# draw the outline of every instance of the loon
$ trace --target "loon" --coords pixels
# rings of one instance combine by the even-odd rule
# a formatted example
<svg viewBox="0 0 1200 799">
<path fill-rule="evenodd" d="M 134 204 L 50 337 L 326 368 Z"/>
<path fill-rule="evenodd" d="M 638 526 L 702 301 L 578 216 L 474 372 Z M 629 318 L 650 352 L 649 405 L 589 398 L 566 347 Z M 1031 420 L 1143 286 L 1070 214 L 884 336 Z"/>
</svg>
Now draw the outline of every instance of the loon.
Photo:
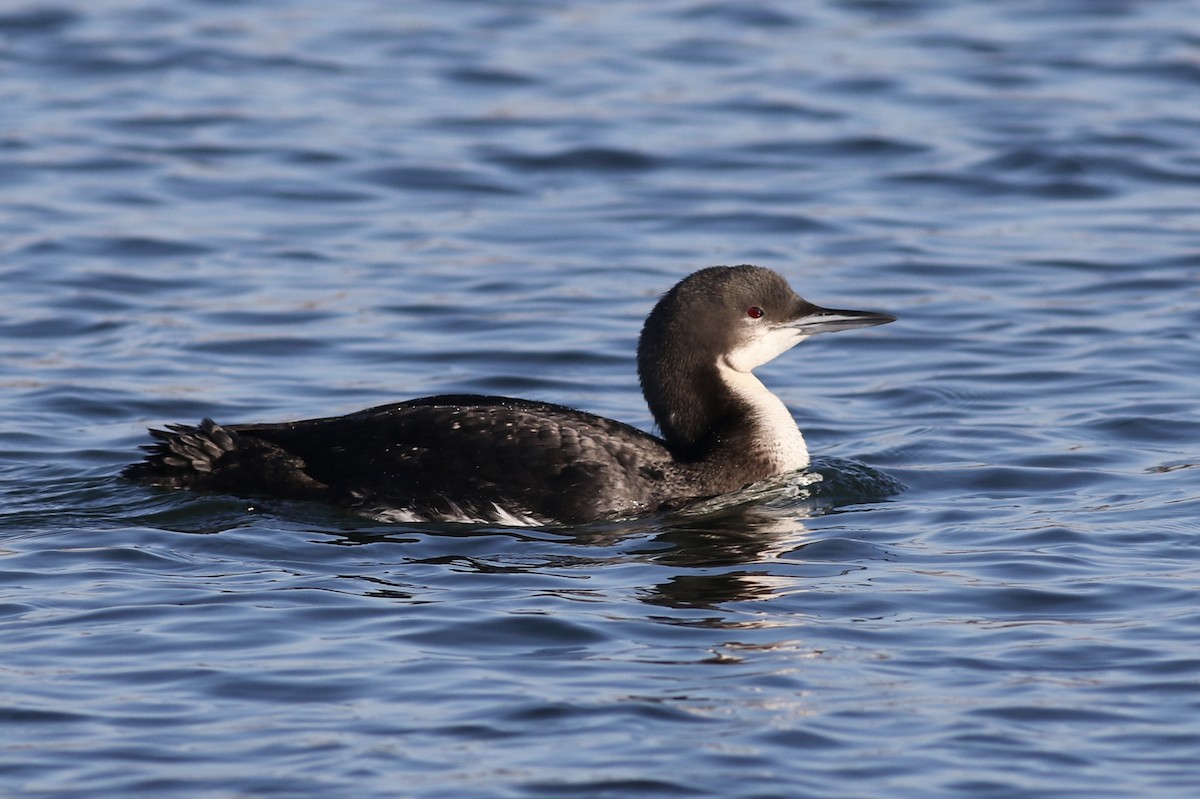
<svg viewBox="0 0 1200 799">
<path fill-rule="evenodd" d="M 662 438 L 614 420 L 549 403 L 495 396 L 443 395 L 379 406 L 341 416 L 281 423 L 172 425 L 149 432 L 157 442 L 143 447 L 148 456 L 123 470 L 126 478 L 155 486 L 204 490 L 241 496 L 321 501 L 385 521 L 448 521 L 542 526 L 633 517 L 736 491 L 754 483 L 809 466 L 806 442 L 786 406 L 752 372 L 814 334 L 891 323 L 896 317 L 882 313 L 821 308 L 799 297 L 779 273 L 755 265 L 711 266 L 688 275 L 659 299 L 643 326 L 637 348 L 637 367 L 642 391 Z"/>
</svg>

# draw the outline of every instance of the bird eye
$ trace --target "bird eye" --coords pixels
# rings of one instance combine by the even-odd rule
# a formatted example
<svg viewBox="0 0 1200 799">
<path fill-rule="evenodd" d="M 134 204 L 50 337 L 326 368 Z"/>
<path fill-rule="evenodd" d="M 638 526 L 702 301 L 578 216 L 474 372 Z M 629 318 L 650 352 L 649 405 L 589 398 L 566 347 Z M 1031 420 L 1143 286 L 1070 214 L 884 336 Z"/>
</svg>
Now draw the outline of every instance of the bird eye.
<svg viewBox="0 0 1200 799">
<path fill-rule="evenodd" d="M 764 316 L 764 312 L 763 309 L 757 306 L 750 306 L 746 311 L 747 316 L 753 319 L 758 319 Z"/>
</svg>

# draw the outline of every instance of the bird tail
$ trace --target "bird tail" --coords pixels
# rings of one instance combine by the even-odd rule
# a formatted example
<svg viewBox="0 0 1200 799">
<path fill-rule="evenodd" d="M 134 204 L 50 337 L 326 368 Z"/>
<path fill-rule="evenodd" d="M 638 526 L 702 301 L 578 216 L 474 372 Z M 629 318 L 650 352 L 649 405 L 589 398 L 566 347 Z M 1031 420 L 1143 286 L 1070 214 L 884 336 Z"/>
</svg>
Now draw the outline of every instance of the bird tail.
<svg viewBox="0 0 1200 799">
<path fill-rule="evenodd" d="M 155 442 L 143 447 L 147 454 L 144 460 L 126 467 L 121 474 L 127 479 L 156 486 L 217 491 L 246 496 L 274 496 L 284 498 L 314 498 L 328 490 L 328 486 L 311 478 L 305 471 L 306 464 L 302 458 L 263 438 L 205 419 L 198 425 L 169 424 L 166 429 L 153 429 L 149 431 Z"/>
<path fill-rule="evenodd" d="M 181 488 L 202 487 L 220 472 L 223 460 L 239 450 L 241 435 L 206 418 L 198 425 L 173 424 L 164 429 L 153 429 L 149 431 L 156 442 L 142 447 L 148 454 L 144 460 L 126 467 L 121 475 L 130 480 L 168 487 Z"/>
</svg>

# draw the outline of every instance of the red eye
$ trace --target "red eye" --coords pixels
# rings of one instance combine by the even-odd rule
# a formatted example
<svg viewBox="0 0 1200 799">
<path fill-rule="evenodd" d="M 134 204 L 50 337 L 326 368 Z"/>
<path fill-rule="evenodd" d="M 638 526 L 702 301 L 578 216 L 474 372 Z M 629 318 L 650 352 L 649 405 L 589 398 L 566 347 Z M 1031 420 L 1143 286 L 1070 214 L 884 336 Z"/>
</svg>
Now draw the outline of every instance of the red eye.
<svg viewBox="0 0 1200 799">
<path fill-rule="evenodd" d="M 764 313 L 763 309 L 757 306 L 752 306 L 747 309 L 746 313 L 748 317 L 755 319 L 763 317 Z"/>
</svg>

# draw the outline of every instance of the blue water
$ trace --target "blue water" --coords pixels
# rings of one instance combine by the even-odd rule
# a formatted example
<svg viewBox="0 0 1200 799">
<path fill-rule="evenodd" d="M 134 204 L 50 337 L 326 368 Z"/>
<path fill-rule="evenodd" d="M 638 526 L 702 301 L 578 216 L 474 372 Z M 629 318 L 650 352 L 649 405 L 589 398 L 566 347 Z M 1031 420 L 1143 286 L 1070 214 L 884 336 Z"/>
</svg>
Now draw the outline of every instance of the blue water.
<svg viewBox="0 0 1200 799">
<path fill-rule="evenodd" d="M 0 5 L 0 795 L 31 797 L 1095 797 L 1195 797 L 1200 791 L 1200 15 L 1187 0 L 497 2 L 33 0 Z M 382 525 L 320 507 L 156 491 L 117 480 L 152 426 L 183 420 L 268 421 L 331 414 L 434 392 L 506 393 L 572 405 L 649 428 L 631 357 L 639 326 L 658 293 L 702 265 L 745 262 L 777 268 L 813 302 L 895 312 L 897 324 L 814 339 L 760 371 L 793 411 L 825 467 L 846 477 L 852 460 L 904 483 L 902 494 L 780 495 L 736 509 L 571 530 Z"/>
</svg>

